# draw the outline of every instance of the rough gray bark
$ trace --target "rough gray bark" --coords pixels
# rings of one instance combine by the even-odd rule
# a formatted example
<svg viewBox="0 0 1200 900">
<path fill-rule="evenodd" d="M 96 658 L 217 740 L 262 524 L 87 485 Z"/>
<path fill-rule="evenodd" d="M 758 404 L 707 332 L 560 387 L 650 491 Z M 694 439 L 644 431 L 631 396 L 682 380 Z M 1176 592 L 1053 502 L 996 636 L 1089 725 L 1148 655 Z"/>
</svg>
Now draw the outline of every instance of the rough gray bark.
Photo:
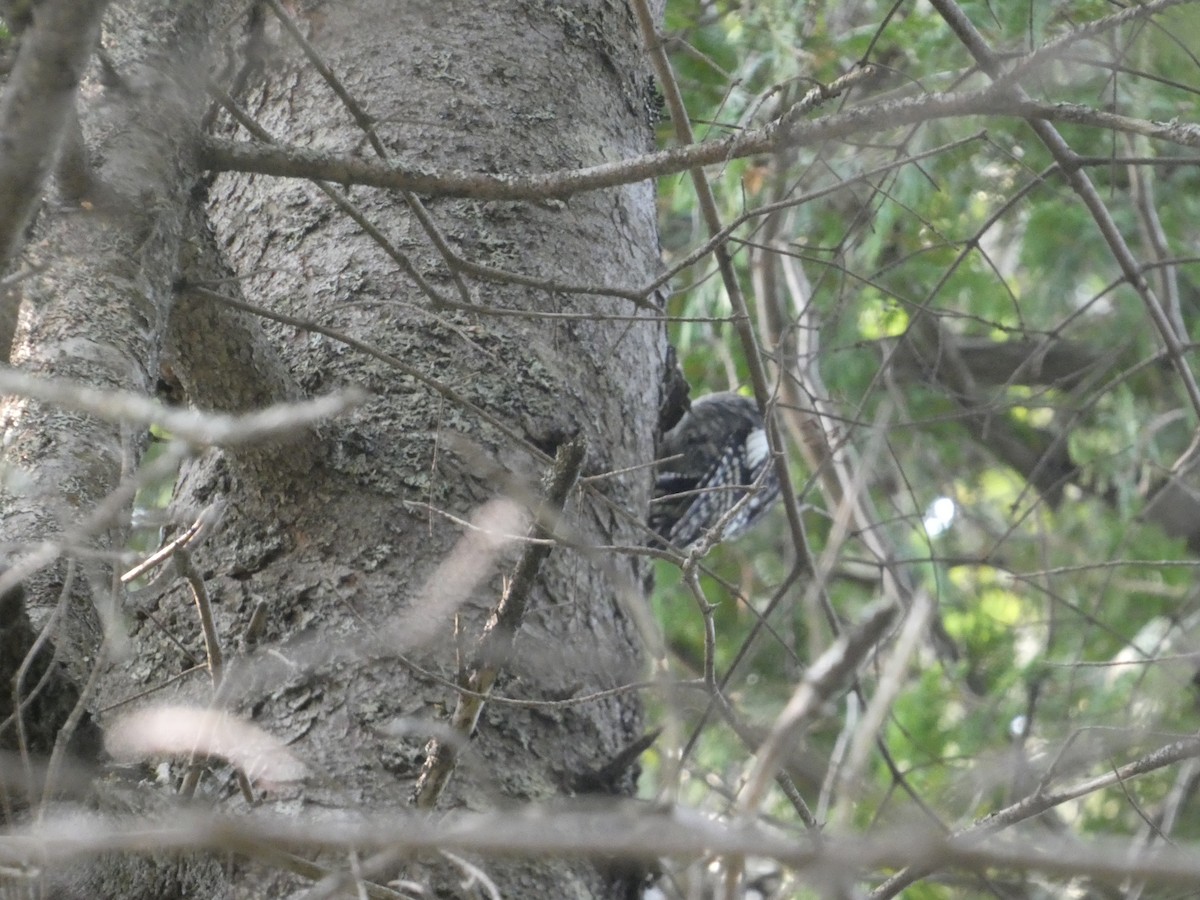
<svg viewBox="0 0 1200 900">
<path fill-rule="evenodd" d="M 147 392 L 153 389 L 170 306 L 189 188 L 195 173 L 190 162 L 203 101 L 202 83 L 179 60 L 203 58 L 211 21 L 222 7 L 206 3 L 177 3 L 155 21 L 150 16 L 151 3 L 129 3 L 109 20 L 119 36 L 110 41 L 110 55 L 121 80 L 101 92 L 95 68 L 88 79 L 94 96 L 81 113 L 95 166 L 93 194 L 43 205 L 3 304 L 19 311 L 10 354 L 12 364 L 34 374 L 73 379 L 95 386 Z M 8 398 L 2 411 L 5 433 L 4 460 L 10 474 L 4 486 L 0 540 L 17 552 L 43 541 L 60 541 L 68 551 L 120 547 L 124 530 L 119 516 L 96 514 L 101 503 L 136 459 L 147 435 L 30 401 Z M 69 570 L 62 562 L 36 571 L 12 571 L 5 586 L 22 577 L 33 625 L 44 626 L 56 609 L 63 613 L 52 634 L 73 677 L 81 685 L 100 648 L 99 610 L 113 611 L 107 569 L 92 561 Z M 85 19 L 79 20 L 83 38 L 92 32 Z M 27 34 L 37 34 L 38 12 Z M 56 147 L 58 135 L 50 135 L 49 149 Z"/>
<path fill-rule="evenodd" d="M 205 105 L 202 79 L 187 64 L 204 61 L 212 24 L 229 11 L 224 4 L 131 2 L 109 12 L 105 37 L 111 71 L 104 78 L 95 60 L 95 33 L 81 7 L 56 24 L 58 40 L 83 46 L 92 59 L 77 122 L 67 102 L 69 153 L 63 153 L 48 203 L 38 182 L 23 185 L 37 210 L 34 227 L 25 230 L 26 211 L 20 206 L 3 209 L 26 239 L 0 299 L 7 321 L 3 337 L 6 358 L 28 373 L 145 394 L 154 389 L 170 309 L 193 180 L 196 127 Z M 54 747 L 96 760 L 95 701 L 84 686 L 94 667 L 121 650 L 119 644 L 103 644 L 121 633 L 120 612 L 107 559 L 124 543 L 133 491 L 118 489 L 137 462 L 148 435 L 139 430 L 20 398 L 4 399 L 4 475 L 0 539 L 7 551 L 0 625 L 4 638 L 4 703 L 0 705 L 0 747 L 21 752 L 5 758 L 5 776 L 28 770 L 16 760 L 33 758 L 37 773 Z M 124 857 L 78 871 L 56 866 L 45 869 L 54 896 L 137 896 L 124 888 L 135 883 L 148 895 L 164 896 L 167 884 L 211 884 L 206 873 L 221 870 L 206 863 L 183 872 Z M 20 784 L 7 778 L 0 790 L 0 816 L 9 820 L 42 796 L 40 783 Z M 48 130 L 34 140 L 46 167 L 53 163 L 63 128 Z M 36 35 L 43 7 L 37 7 L 21 44 Z M 24 658 L 32 663 L 23 678 L 10 676 Z M 24 728 L 10 714 L 19 699 Z M 4 131 L 3 140 L 22 141 L 19 131 Z M 65 77 L 60 67 L 51 69 L 52 80 Z"/>
<path fill-rule="evenodd" d="M 22 32 L 22 41 L 0 105 L 0 135 L 4 135 L 4 153 L 0 155 L 0 208 L 7 212 L 0 220 L 0 275 L 5 274 L 40 200 L 41 192 L 58 156 L 60 141 L 75 119 L 75 100 L 79 83 L 98 36 L 99 24 L 106 2 L 61 0 L 41 3 L 33 10 L 30 3 L 17 16 L 9 3 L 0 4 L 0 10 L 10 30 Z"/>
<path fill-rule="evenodd" d="M 285 737 L 304 735 L 297 748 L 330 777 L 301 791 L 304 808 L 392 809 L 407 804 L 431 729 L 455 698 L 445 687 L 414 677 L 382 646 L 351 653 L 370 632 L 421 608 L 423 579 L 451 550 L 459 530 L 426 510 L 405 508 L 413 500 L 462 516 L 505 489 L 497 468 L 535 491 L 546 453 L 577 432 L 588 439 L 588 475 L 637 465 L 651 459 L 664 336 L 656 322 L 603 321 L 603 314 L 635 312 L 627 302 L 467 280 L 480 313 L 440 308 L 313 185 L 258 178 L 221 177 L 209 196 L 218 242 L 239 274 L 242 296 L 278 312 L 311 319 L 366 340 L 440 382 L 499 420 L 507 433 L 378 360 L 287 326 L 264 326 L 302 391 L 312 393 L 345 383 L 365 384 L 376 396 L 362 413 L 325 434 L 325 457 L 298 478 L 279 465 L 249 473 L 234 460 L 217 459 L 189 474 L 184 502 L 204 503 L 215 479 L 230 478 L 240 502 L 220 545 L 226 559 L 210 558 L 227 634 L 240 633 L 258 598 L 297 597 L 291 608 L 272 609 L 266 635 L 287 653 L 316 639 L 343 652 L 269 681 L 250 697 L 261 723 Z M 597 3 L 565 13 L 546 5 L 443 4 L 366 2 L 325 9 L 320 21 L 301 21 L 326 62 L 378 124 L 376 133 L 393 159 L 435 167 L 504 172 L 547 170 L 620 158 L 648 149 L 647 92 L 636 34 L 622 4 Z M 572 199 L 569 204 L 484 203 L 429 199 L 428 210 L 453 252 L 480 263 L 566 283 L 628 285 L 648 282 L 657 265 L 653 193 L 643 184 Z M 619 558 L 559 550 L 547 562 L 517 645 L 518 660 L 498 693 L 547 700 L 618 686 L 637 671 L 633 631 L 620 597 L 640 580 L 640 570 Z M 567 795 L 639 733 L 638 703 L 629 697 L 538 711 L 490 704 L 442 804 L 486 808 L 500 802 Z M 245 93 L 243 105 L 277 140 L 346 152 L 365 145 L 363 134 L 310 65 L 289 48 Z M 601 496 L 578 495 L 568 506 L 569 520 L 591 544 L 635 543 L 649 483 L 643 471 L 599 483 Z M 461 302 L 443 261 L 399 197 L 354 189 L 349 198 L 402 250 L 437 292 Z M 620 889 L 592 865 L 487 862 L 486 867 L 510 896 L 616 896 Z M 413 646 L 399 633 L 395 649 L 450 680 L 455 677 L 454 620 L 445 616 L 428 646 Z M 472 642 L 501 588 L 495 573 L 461 610 L 459 642 Z M 575 315 L 565 320 L 491 316 L 490 306 Z M 612 790 L 629 790 L 627 774 Z"/>
<path fill-rule="evenodd" d="M 665 340 L 660 319 L 625 299 L 454 275 L 401 195 L 354 188 L 347 197 L 411 262 L 409 273 L 313 184 L 225 174 L 208 184 L 207 221 L 194 204 L 188 154 L 202 110 L 203 70 L 181 71 L 178 59 L 200 60 L 213 23 L 199 7 L 147 3 L 121 6 L 110 59 L 128 103 L 123 128 L 82 123 L 103 184 L 130 202 L 88 213 L 44 211 L 39 233 L 54 265 L 20 287 L 32 311 L 18 330 L 13 361 L 33 371 L 149 393 L 163 370 L 192 405 L 234 412 L 359 384 L 373 396 L 357 414 L 280 445 L 202 455 L 181 476 L 174 505 L 183 518 L 218 500 L 227 504 L 222 529 L 194 555 L 214 607 L 229 672 L 219 700 L 286 741 L 315 775 L 268 797 L 267 804 L 301 817 L 406 808 L 429 738 L 453 701 L 458 647 L 475 639 L 517 552 L 512 548 L 469 595 L 431 612 L 426 580 L 453 548 L 462 530 L 433 509 L 465 517 L 499 494 L 530 503 L 557 444 L 579 434 L 587 440 L 586 477 L 644 465 L 653 458 Z M 422 165 L 501 173 L 542 171 L 621 159 L 650 148 L 652 87 L 626 4 L 600 0 L 565 10 L 554 5 L 367 1 L 298 11 L 298 26 L 375 122 L 374 134 L 392 158 Z M 638 640 L 625 604 L 644 579 L 640 561 L 585 547 L 642 543 L 650 469 L 587 481 L 567 502 L 566 519 L 579 550 L 557 548 L 543 565 L 511 662 L 440 804 L 478 808 L 597 790 L 628 794 L 633 773 L 625 769 L 598 786 L 594 776 L 641 732 L 640 702 L 630 693 L 579 704 L 553 702 L 621 685 L 639 673 Z M 658 265 L 653 189 L 641 183 L 538 204 L 423 198 L 444 244 L 470 262 L 565 285 L 637 286 L 651 282 Z M 137 459 L 146 436 L 32 404 L 12 403 L 8 410 L 8 461 L 29 468 L 39 488 L 5 500 L 4 537 L 26 543 L 80 524 Z M 230 72 L 247 63 L 236 99 L 265 130 L 289 144 L 371 154 L 364 131 L 273 19 L 244 42 L 252 57 L 231 56 Z M 99 709 L 163 685 L 205 658 L 190 599 L 175 587 L 144 608 L 109 617 L 133 630 L 129 652 L 111 664 L 91 705 Z M 273 897 L 304 882 L 269 866 L 108 859 L 63 876 L 61 890 L 149 897 L 171 892 Z M 488 860 L 484 866 L 507 896 L 612 897 L 636 890 L 637 876 L 592 863 Z M 77 623 L 54 631 L 78 686 L 103 641 L 96 608 L 111 611 L 110 568 L 94 563 L 69 595 Z M 221 305 L 213 291 L 338 330 L 381 351 L 374 356 L 332 338 Z M 48 621 L 64 570 L 24 577 L 35 621 Z M 199 668 L 151 697 L 210 701 L 209 677 Z M 197 796 L 228 811 L 245 806 L 224 775 L 202 779 Z M 123 801 L 142 809 L 170 803 L 166 786 Z M 376 875 L 439 880 L 436 870 L 392 867 Z M 266 629 L 237 652 L 257 609 Z M 117 548 L 124 530 L 114 520 L 100 545 Z M 504 695 L 551 702 L 539 708 L 504 705 Z M 216 130 L 246 137 L 225 113 Z M 145 78 L 157 103 L 138 104 Z M 182 38 L 191 50 L 164 63 Z M 143 60 L 123 37 L 144 40 Z M 172 286 L 188 283 L 171 312 Z"/>
</svg>

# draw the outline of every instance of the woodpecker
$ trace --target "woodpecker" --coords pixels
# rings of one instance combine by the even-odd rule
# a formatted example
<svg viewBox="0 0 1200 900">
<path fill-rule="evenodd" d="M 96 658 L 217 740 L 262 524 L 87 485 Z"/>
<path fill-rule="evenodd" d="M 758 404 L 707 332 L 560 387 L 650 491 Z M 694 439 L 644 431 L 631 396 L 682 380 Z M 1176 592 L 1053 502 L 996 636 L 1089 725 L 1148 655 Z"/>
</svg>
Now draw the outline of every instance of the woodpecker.
<svg viewBox="0 0 1200 900">
<path fill-rule="evenodd" d="M 726 523 L 717 540 L 727 540 L 740 535 L 761 518 L 781 496 L 771 457 L 763 420 L 754 400 L 729 391 L 702 397 L 692 403 L 690 410 L 664 437 L 656 472 L 655 498 L 651 512 L 649 526 L 668 543 L 682 550 L 691 547 L 719 522 L 724 515 L 749 493 L 749 497 Z"/>
</svg>

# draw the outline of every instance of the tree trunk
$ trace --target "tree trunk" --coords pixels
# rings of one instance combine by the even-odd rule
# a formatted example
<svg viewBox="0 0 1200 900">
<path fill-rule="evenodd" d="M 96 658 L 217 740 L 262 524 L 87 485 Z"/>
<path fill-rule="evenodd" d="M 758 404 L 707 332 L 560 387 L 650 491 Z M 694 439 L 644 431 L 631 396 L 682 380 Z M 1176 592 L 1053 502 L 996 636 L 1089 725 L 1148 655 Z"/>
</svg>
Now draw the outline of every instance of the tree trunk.
<svg viewBox="0 0 1200 900">
<path fill-rule="evenodd" d="M 661 321 L 647 306 L 573 286 L 637 287 L 653 280 L 658 264 L 654 195 L 645 182 L 537 204 L 422 197 L 438 243 L 470 263 L 527 276 L 515 280 L 464 272 L 434 245 L 416 198 L 359 188 L 337 191 L 391 244 L 388 251 L 316 184 L 226 173 L 208 182 L 204 212 L 188 211 L 181 177 L 164 198 L 176 236 L 190 222 L 190 239 L 162 265 L 124 251 L 132 280 L 147 279 L 155 298 L 176 278 L 187 285 L 171 313 L 165 372 L 196 408 L 238 411 L 358 385 L 371 396 L 351 415 L 270 445 L 209 451 L 184 466 L 172 506 L 181 522 L 219 501 L 221 528 L 195 552 L 227 663 L 218 701 L 285 741 L 310 770 L 303 783 L 276 786 L 265 805 L 304 819 L 407 807 L 428 748 L 455 702 L 457 667 L 477 638 L 523 545 L 512 544 L 492 563 L 471 549 L 454 556 L 465 519 L 499 495 L 534 506 L 557 447 L 576 436 L 587 441 L 583 476 L 592 476 L 569 495 L 564 517 L 572 548 L 557 546 L 542 566 L 510 661 L 437 807 L 483 808 L 592 790 L 629 794 L 634 773 L 604 767 L 641 732 L 640 703 L 631 692 L 576 704 L 561 701 L 625 684 L 639 672 L 638 638 L 628 608 L 645 575 L 640 559 L 586 548 L 642 543 L 666 344 Z M 387 158 L 413 167 L 498 173 L 544 172 L 616 160 L 650 148 L 653 90 L 628 6 L 600 0 L 563 9 L 552 4 L 398 3 L 366 0 L 292 13 L 316 51 L 373 122 L 369 135 L 269 13 L 251 27 L 236 100 L 242 111 L 283 144 Z M 99 710 L 152 690 L 142 702 L 211 701 L 204 646 L 189 596 L 180 582 L 126 615 L 133 643 L 108 669 L 92 705 Z M 122 897 L 162 896 L 163 884 L 217 896 L 280 896 L 297 878 L 259 863 L 225 866 L 197 860 L 148 866 L 137 875 L 101 865 L 71 876 L 80 895 L 122 881 Z M 613 897 L 636 891 L 637 876 L 582 862 L 483 860 L 503 896 Z M 104 323 L 106 336 L 136 325 L 140 342 L 121 341 L 135 378 L 119 384 L 144 391 L 158 372 L 166 302 L 150 316 L 125 307 Z M 229 775 L 202 778 L 197 795 L 229 812 L 245 806 Z M 412 867 L 382 871 L 454 891 L 462 873 Z M 76 522 L 120 478 L 120 454 L 72 514 Z M 81 680 L 102 639 L 94 627 L 72 644 Z M 171 123 L 166 138 L 190 139 L 200 111 L 191 104 L 191 118 Z M 89 333 L 94 325 L 77 309 L 61 319 L 67 334 Z M 252 135 L 224 112 L 215 130 L 243 141 Z M 273 319 L 231 308 L 213 294 L 264 308 Z M 180 17 L 199 41 L 209 32 L 204 21 Z M 45 341 L 25 332 L 19 344 L 33 355 Z M 125 468 L 143 441 L 137 434 L 126 441 Z M 93 604 L 111 572 L 91 579 Z M 543 707 L 505 704 L 507 697 L 548 702 Z M 19 531 L 26 540 L 45 534 L 45 523 Z M 446 585 L 460 578 L 474 585 L 457 594 Z M 107 224 L 84 218 L 95 236 Z"/>
</svg>

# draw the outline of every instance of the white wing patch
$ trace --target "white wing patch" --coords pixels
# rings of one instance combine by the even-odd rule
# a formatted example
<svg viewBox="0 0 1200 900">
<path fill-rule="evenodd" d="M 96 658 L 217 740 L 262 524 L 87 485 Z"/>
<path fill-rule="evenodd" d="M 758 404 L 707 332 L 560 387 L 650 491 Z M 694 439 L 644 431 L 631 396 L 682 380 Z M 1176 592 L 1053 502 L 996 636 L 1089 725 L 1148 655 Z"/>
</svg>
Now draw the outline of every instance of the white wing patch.
<svg viewBox="0 0 1200 900">
<path fill-rule="evenodd" d="M 752 471 L 756 471 L 766 462 L 769 455 L 769 445 L 766 433 L 763 428 L 755 428 L 747 437 L 745 443 L 745 458 L 748 468 Z"/>
</svg>

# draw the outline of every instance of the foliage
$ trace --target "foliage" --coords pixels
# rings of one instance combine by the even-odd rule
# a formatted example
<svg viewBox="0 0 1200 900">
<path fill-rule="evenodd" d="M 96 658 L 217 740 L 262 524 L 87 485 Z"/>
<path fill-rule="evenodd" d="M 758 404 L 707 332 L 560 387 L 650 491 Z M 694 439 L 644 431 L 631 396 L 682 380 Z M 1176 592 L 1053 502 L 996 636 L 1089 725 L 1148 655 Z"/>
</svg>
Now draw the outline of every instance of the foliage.
<svg viewBox="0 0 1200 900">
<path fill-rule="evenodd" d="M 2 881 L 25 893 L 123 882 L 122 896 L 256 894 L 246 883 L 371 894 L 630 895 L 647 881 L 668 897 L 734 896 L 751 885 L 774 897 L 1176 896 L 1200 882 L 1196 561 L 1200 546 L 1200 387 L 1196 380 L 1200 1 L 669 0 L 661 42 L 648 1 L 447 5 L 443 16 L 397 19 L 387 5 L 41 2 L 0 4 L 0 331 L 6 346 L 3 535 L 20 558 L 1 572 L 0 786 Z M 736 388 L 762 402 L 789 496 L 756 531 L 698 557 L 647 545 L 645 523 L 662 346 L 661 283 L 673 344 L 695 394 Z M 67 755 L 96 756 L 102 731 L 112 762 L 156 761 L 154 779 L 80 772 L 94 818 L 56 798 Z M 647 173 L 657 173 L 665 278 L 656 278 Z M 533 473 L 573 446 L 547 504 Z M 141 709 L 165 690 L 223 709 Z M 642 604 L 646 556 L 656 560 L 650 612 Z M 515 506 L 541 508 L 528 543 Z M 173 514 L 126 523 L 123 508 L 161 509 Z M 172 755 L 185 812 L 166 797 Z M 667 152 L 642 153 L 651 125 Z"/>
<path fill-rule="evenodd" d="M 779 398 L 778 420 L 785 425 L 815 417 L 780 346 L 787 325 L 820 331 L 818 365 L 845 439 L 861 453 L 858 474 L 912 584 L 933 593 L 960 658 L 949 662 L 928 638 L 907 667 L 864 783 L 853 798 L 854 827 L 871 830 L 916 818 L 938 828 L 960 829 L 1027 796 L 1042 777 L 1055 786 L 1103 773 L 1199 725 L 1188 659 L 1196 616 L 1195 549 L 1143 511 L 1191 439 L 1197 415 L 1136 290 L 1129 285 L 1091 214 L 1025 121 L 1012 115 L 938 120 L 740 161 L 707 171 L 726 223 L 745 215 L 729 246 Z M 986 82 L 938 12 L 926 4 L 761 2 L 672 2 L 668 14 L 675 70 L 700 134 L 711 139 L 762 123 L 799 94 L 870 61 L 880 73 L 850 95 L 827 100 L 813 116 L 894 93 L 980 87 Z M 870 553 L 856 534 L 837 544 L 837 498 L 799 450 L 800 426 L 785 429 L 789 465 L 803 504 L 810 557 L 833 563 L 789 586 L 726 690 L 748 728 L 766 728 L 833 633 L 811 597 L 813 583 L 846 628 L 883 589 Z M 1159 298 L 1178 296 L 1184 343 L 1197 335 L 1196 244 L 1200 167 L 1176 161 L 1172 146 L 1087 125 L 1061 124 L 1059 131 L 1084 168 Z M 1148 119 L 1195 118 L 1200 65 L 1188 48 L 1200 21 L 1185 7 L 1075 43 L 1021 82 L 1030 95 Z M 708 556 L 703 596 L 714 605 L 716 672 L 723 678 L 798 556 L 785 517 L 780 511 L 768 526 Z M 732 327 L 727 289 L 709 256 L 675 278 L 673 337 L 696 394 L 750 384 L 745 350 Z M 1200 831 L 1200 812 L 1189 801 L 1194 769 L 1184 765 L 1096 791 L 1049 814 L 1078 836 L 1149 835 L 1166 820 L 1182 835 Z M 993 47 L 1014 56 L 1034 50 L 1114 11 L 1101 2 L 979 3 L 961 5 Z M 846 799 L 832 788 L 858 701 L 845 694 L 810 727 L 794 774 L 809 807 L 827 809 Z M 688 783 L 719 786 L 706 802 L 730 810 L 751 751 L 722 722 L 682 715 L 698 737 Z M 1098 362 L 1078 379 L 982 378 L 985 349 L 1046 346 L 1051 337 L 1084 347 Z M 703 617 L 671 566 L 658 568 L 658 603 L 672 649 L 692 674 L 704 665 Z M 691 183 L 674 175 L 659 182 L 668 263 L 683 258 L 707 235 Z M 958 341 L 975 383 L 893 365 L 896 347 L 923 322 L 936 321 L 944 347 Z M 1071 464 L 1051 490 L 1001 449 L 1002 441 L 1043 452 L 1056 441 Z M 790 306 L 762 291 L 785 254 L 798 260 L 811 287 Z M 978 871 L 966 891 L 983 895 L 1006 884 L 1013 873 Z M 913 897 L 964 897 L 962 883 L 911 887 Z M 790 827 L 802 828 L 791 805 L 778 796 L 770 811 Z M 867 700 L 878 688 L 878 660 L 865 666 L 860 683 Z M 951 523 L 927 518 L 938 497 L 955 501 Z M 774 214 L 755 211 L 793 200 Z"/>
</svg>

